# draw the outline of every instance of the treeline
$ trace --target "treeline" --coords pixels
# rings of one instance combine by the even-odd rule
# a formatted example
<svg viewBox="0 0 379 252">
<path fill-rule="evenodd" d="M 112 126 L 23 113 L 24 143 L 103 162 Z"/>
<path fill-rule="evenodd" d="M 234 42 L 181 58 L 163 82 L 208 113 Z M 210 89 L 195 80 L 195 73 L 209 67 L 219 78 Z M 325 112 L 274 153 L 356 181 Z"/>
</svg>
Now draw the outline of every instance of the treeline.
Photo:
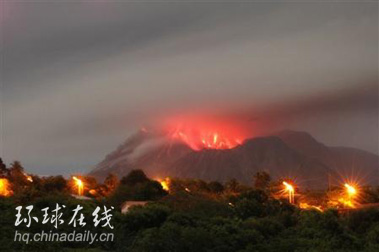
<svg viewBox="0 0 379 252">
<path fill-rule="evenodd" d="M 235 251 L 239 252 L 300 251 L 379 251 L 379 210 L 375 208 L 357 210 L 342 214 L 332 208 L 323 212 L 315 210 L 304 210 L 288 203 L 287 199 L 272 196 L 281 181 L 272 181 L 269 175 L 265 173 L 256 174 L 252 180 L 252 186 L 243 185 L 232 179 L 225 183 L 204 181 L 196 179 L 169 179 L 169 191 L 163 188 L 161 182 L 150 179 L 140 170 L 134 170 L 121 179 L 111 175 L 101 184 L 89 177 L 81 177 L 87 187 L 84 193 L 92 200 L 81 200 L 71 196 L 75 191 L 69 181 L 60 176 L 42 178 L 32 175 L 32 180 L 17 178 L 16 174 L 26 176 L 19 164 L 10 166 L 2 176 L 8 178 L 12 182 L 13 197 L 0 197 L 0 251 L 121 251 L 142 252 L 149 251 L 224 252 Z M 84 215 L 89 220 L 96 206 L 103 205 L 108 207 L 116 206 L 112 219 L 114 229 L 95 227 L 91 221 L 84 227 L 74 227 L 63 224 L 57 230 L 49 224 L 33 223 L 29 229 L 22 225 L 15 227 L 15 208 L 20 205 L 33 205 L 36 213 L 46 207 L 53 208 L 57 203 L 67 205 L 63 211 L 64 215 L 71 217 L 72 210 L 79 204 L 83 206 Z M 59 232 L 82 232 L 86 230 L 99 233 L 109 232 L 114 233 L 115 240 L 111 242 L 96 242 L 92 244 L 80 242 L 32 242 L 28 244 L 13 241 L 15 230 L 33 233 L 52 230 Z M 121 214 L 120 209 L 123 201 L 148 201 L 147 205 L 131 207 L 127 214 Z M 307 197 L 322 198 L 318 192 L 303 192 Z M 371 199 L 375 200 L 377 193 L 373 190 Z M 70 220 L 65 217 L 65 224 Z M 91 194 L 91 189 L 97 192 Z"/>
</svg>

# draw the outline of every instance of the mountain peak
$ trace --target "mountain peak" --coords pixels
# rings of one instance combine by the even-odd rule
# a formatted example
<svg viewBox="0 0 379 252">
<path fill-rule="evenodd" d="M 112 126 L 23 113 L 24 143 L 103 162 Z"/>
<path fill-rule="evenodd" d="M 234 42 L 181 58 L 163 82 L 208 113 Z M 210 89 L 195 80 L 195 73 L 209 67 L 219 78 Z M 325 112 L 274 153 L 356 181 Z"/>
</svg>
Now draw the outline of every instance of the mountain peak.
<svg viewBox="0 0 379 252">
<path fill-rule="evenodd" d="M 323 144 L 317 141 L 312 135 L 307 132 L 301 131 L 286 130 L 276 133 L 275 135 L 285 142 L 288 145 L 292 148 L 302 153 L 307 154 L 317 152 L 322 152 L 327 151 L 327 147 Z"/>
</svg>

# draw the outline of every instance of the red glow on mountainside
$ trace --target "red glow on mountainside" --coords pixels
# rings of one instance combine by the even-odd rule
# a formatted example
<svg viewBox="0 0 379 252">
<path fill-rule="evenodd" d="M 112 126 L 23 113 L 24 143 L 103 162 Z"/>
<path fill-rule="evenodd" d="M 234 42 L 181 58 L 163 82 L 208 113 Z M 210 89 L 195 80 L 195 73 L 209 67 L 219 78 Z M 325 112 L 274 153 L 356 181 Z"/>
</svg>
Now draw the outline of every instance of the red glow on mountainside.
<svg viewBox="0 0 379 252">
<path fill-rule="evenodd" d="M 218 120 L 210 122 L 206 120 L 198 118 L 190 118 L 192 119 L 180 120 L 171 122 L 168 128 L 170 138 L 174 140 L 182 141 L 195 150 L 208 149 L 231 149 L 241 144 L 248 137 L 246 133 L 247 131 L 240 125 L 233 123 Z"/>
</svg>

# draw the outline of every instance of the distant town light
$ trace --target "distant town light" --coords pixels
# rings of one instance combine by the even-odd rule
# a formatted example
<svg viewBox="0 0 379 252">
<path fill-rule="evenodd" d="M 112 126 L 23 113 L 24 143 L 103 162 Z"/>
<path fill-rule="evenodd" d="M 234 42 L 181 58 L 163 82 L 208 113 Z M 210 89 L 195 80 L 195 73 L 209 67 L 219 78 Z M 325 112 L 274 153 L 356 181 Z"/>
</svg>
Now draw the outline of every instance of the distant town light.
<svg viewBox="0 0 379 252">
<path fill-rule="evenodd" d="M 344 196 L 341 200 L 340 198 L 340 202 L 343 202 L 344 205 L 348 207 L 355 208 L 355 204 L 354 199 L 355 198 L 357 194 L 357 190 L 354 186 L 347 183 L 344 184 L 344 185 L 346 189 L 347 197 L 347 199 L 344 198 Z"/>
<path fill-rule="evenodd" d="M 80 196 L 83 195 L 83 189 L 84 185 L 82 181 L 83 180 L 81 180 L 75 176 L 73 176 L 73 178 L 77 186 L 78 191 L 78 195 Z"/>
<path fill-rule="evenodd" d="M 32 176 L 28 175 L 27 173 L 23 172 L 23 173 L 25 177 L 29 182 L 33 182 Z"/>
<path fill-rule="evenodd" d="M 0 196 L 4 196 L 5 197 L 9 196 L 13 193 L 10 188 L 10 184 L 8 180 L 9 179 L 4 178 L 0 178 Z"/>
<path fill-rule="evenodd" d="M 357 192 L 356 188 L 346 183 L 344 185 L 346 188 L 347 192 L 350 197 L 354 196 Z"/>
<path fill-rule="evenodd" d="M 285 181 L 283 181 L 283 185 L 285 186 L 285 189 L 288 193 L 289 203 L 293 204 L 294 202 L 294 187 L 290 184 Z"/>
<path fill-rule="evenodd" d="M 169 191 L 169 188 L 170 180 L 167 176 L 164 180 L 158 179 L 158 180 L 160 183 L 162 187 L 165 191 Z"/>
</svg>

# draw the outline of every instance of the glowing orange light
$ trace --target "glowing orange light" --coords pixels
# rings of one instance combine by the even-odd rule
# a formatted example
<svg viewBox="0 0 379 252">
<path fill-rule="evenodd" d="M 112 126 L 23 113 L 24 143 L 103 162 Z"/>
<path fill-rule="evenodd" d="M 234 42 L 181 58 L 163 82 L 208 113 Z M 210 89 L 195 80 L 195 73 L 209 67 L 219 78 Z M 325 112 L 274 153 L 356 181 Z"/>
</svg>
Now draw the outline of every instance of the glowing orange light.
<svg viewBox="0 0 379 252">
<path fill-rule="evenodd" d="M 78 179 L 77 177 L 73 176 L 73 178 L 76 183 L 78 190 L 78 194 L 79 196 L 83 195 L 83 185 L 84 187 L 82 180 Z"/>
<path fill-rule="evenodd" d="M 304 209 L 313 209 L 317 210 L 321 212 L 323 212 L 323 208 L 322 210 L 321 206 L 317 206 L 311 205 L 307 203 L 303 203 L 305 202 L 299 204 L 299 208 Z"/>
<path fill-rule="evenodd" d="M 357 189 L 353 186 L 347 183 L 344 184 L 344 185 L 346 189 L 347 197 L 347 199 L 344 198 L 340 198 L 339 201 L 344 204 L 344 205 L 348 207 L 355 208 L 354 200 L 357 194 Z"/>
<path fill-rule="evenodd" d="M 338 202 L 342 203 L 345 207 L 355 208 L 355 206 L 351 199 L 347 199 L 342 197 L 343 198 L 339 198 L 338 201 Z"/>
<path fill-rule="evenodd" d="M 347 192 L 349 196 L 354 196 L 357 192 L 356 188 L 346 183 L 343 185 L 347 188 Z"/>
<path fill-rule="evenodd" d="M 198 133 L 201 136 L 197 136 L 197 134 L 192 133 L 188 134 L 183 132 L 175 132 L 171 135 L 173 139 L 177 139 L 182 141 L 195 150 L 208 149 L 229 149 L 233 148 L 241 143 L 238 139 L 230 138 L 217 132 L 211 133 L 206 132 Z"/>
<path fill-rule="evenodd" d="M 33 182 L 33 180 L 31 176 L 26 173 L 23 173 L 26 178 L 29 182 Z"/>
<path fill-rule="evenodd" d="M 158 180 L 160 183 L 162 187 L 165 191 L 169 191 L 169 187 L 170 179 L 168 178 L 166 178 L 163 180 L 158 179 Z"/>
<path fill-rule="evenodd" d="M 290 184 L 285 181 L 283 181 L 283 185 L 285 186 L 285 189 L 288 193 L 289 203 L 293 204 L 294 202 L 294 187 Z"/>
<path fill-rule="evenodd" d="M 216 144 L 217 143 L 218 135 L 217 133 L 214 133 L 213 138 L 213 144 Z"/>
<path fill-rule="evenodd" d="M 8 180 L 9 179 L 4 178 L 0 178 L 0 196 L 5 196 L 5 197 L 9 196 L 13 193 L 10 188 L 10 184 Z"/>
<path fill-rule="evenodd" d="M 245 139 L 251 135 L 251 129 L 247 131 L 246 127 L 241 124 L 231 122 L 223 120 L 212 120 L 200 117 L 185 117 L 187 118 L 174 119 L 168 123 L 167 128 L 168 135 L 171 139 L 183 142 L 193 149 L 195 150 L 208 149 L 230 149 L 240 145 L 243 141 Z"/>
<path fill-rule="evenodd" d="M 88 191 L 90 192 L 89 193 L 92 195 L 96 195 L 97 194 L 96 190 L 92 189 Z"/>
</svg>

